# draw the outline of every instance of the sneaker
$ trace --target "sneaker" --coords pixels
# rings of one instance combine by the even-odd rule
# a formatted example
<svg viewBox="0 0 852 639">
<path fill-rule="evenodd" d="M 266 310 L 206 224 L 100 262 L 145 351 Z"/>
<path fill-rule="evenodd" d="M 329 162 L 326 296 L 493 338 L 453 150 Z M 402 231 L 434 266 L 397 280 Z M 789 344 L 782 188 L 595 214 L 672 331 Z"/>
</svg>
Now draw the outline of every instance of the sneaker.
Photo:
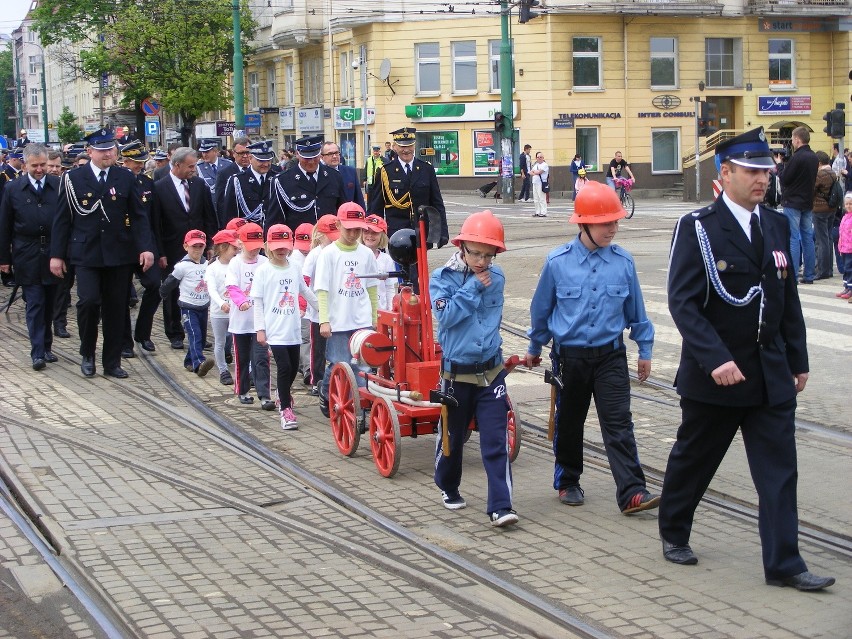
<svg viewBox="0 0 852 639">
<path fill-rule="evenodd" d="M 281 411 L 282 421 L 282 428 L 285 430 L 294 430 L 298 429 L 297 418 L 291 407 L 286 407 Z"/>
<path fill-rule="evenodd" d="M 317 393 L 319 396 L 319 404 L 320 410 L 324 417 L 329 418 L 330 414 L 328 400 Z"/>
<path fill-rule="evenodd" d="M 196 373 L 199 377 L 205 377 L 214 365 L 214 361 L 211 359 L 205 359 L 199 366 Z"/>
<path fill-rule="evenodd" d="M 228 352 L 226 352 L 224 358 L 225 356 L 225 361 L 228 365 L 229 364 L 233 363 L 233 357 L 232 353 Z"/>
<path fill-rule="evenodd" d="M 628 504 L 622 511 L 623 514 L 629 514 L 641 511 L 657 508 L 660 501 L 660 496 L 651 494 L 646 490 L 642 490 L 633 495 Z"/>
<path fill-rule="evenodd" d="M 248 395 L 240 395 L 239 398 L 240 403 L 246 405 L 251 404 L 254 402 L 254 398 L 252 396 Z"/>
<path fill-rule="evenodd" d="M 312 386 L 309 392 L 310 396 L 319 396 L 319 387 L 315 385 L 316 386 Z"/>
<path fill-rule="evenodd" d="M 467 506 L 466 502 L 462 496 L 456 491 L 452 496 L 446 492 L 442 491 L 442 498 L 445 508 L 452 510 L 462 509 Z"/>
<path fill-rule="evenodd" d="M 835 295 L 837 298 L 844 299 L 848 299 L 852 298 L 852 289 L 848 290 L 845 290 Z"/>
<path fill-rule="evenodd" d="M 273 410 L 277 407 L 274 401 L 268 398 L 259 400 L 261 401 L 261 406 L 262 410 L 269 411 Z"/>
<path fill-rule="evenodd" d="M 502 509 L 495 512 L 491 513 L 490 517 L 491 525 L 495 527 L 503 527 L 515 524 L 519 521 L 519 519 L 515 511 L 510 509 Z"/>
<path fill-rule="evenodd" d="M 226 370 L 220 373 L 220 383 L 224 385 L 233 385 L 234 381 L 229 371 Z"/>
<path fill-rule="evenodd" d="M 559 499 L 561 503 L 571 506 L 579 506 L 584 504 L 584 493 L 582 489 L 579 485 L 574 485 L 559 490 Z"/>
</svg>

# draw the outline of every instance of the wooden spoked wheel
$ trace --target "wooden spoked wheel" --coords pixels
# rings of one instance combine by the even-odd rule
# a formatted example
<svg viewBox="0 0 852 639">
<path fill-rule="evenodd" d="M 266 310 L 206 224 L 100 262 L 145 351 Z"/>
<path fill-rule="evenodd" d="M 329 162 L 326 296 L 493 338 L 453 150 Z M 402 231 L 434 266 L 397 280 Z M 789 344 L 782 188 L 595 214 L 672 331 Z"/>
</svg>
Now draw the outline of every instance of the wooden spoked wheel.
<svg viewBox="0 0 852 639">
<path fill-rule="evenodd" d="M 392 477 L 398 470 L 401 458 L 400 439 L 400 428 L 399 419 L 395 408 L 389 399 L 382 397 L 376 397 L 370 413 L 369 426 L 370 443 L 376 468 L 383 477 Z"/>
<path fill-rule="evenodd" d="M 518 455 L 521 447 L 522 434 L 521 429 L 521 420 L 517 408 L 512 404 L 511 399 L 507 398 L 510 409 L 507 416 L 508 420 L 507 429 L 507 445 L 510 462 L 514 462 Z"/>
<path fill-rule="evenodd" d="M 354 373 L 347 363 L 335 363 L 330 374 L 328 395 L 329 409 L 329 415 L 334 441 L 343 455 L 352 456 L 358 448 L 360 437 L 360 430 L 357 423 L 357 419 L 359 408 L 357 383 Z"/>
</svg>

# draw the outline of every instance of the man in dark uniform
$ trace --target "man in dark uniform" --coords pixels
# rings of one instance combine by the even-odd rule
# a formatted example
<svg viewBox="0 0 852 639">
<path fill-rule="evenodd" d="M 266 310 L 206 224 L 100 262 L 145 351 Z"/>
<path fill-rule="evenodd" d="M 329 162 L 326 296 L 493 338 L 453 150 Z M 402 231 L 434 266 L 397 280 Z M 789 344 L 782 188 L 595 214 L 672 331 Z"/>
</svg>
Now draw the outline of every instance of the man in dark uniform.
<svg viewBox="0 0 852 639">
<path fill-rule="evenodd" d="M 170 173 L 154 183 L 153 226 L 155 230 L 160 268 L 164 278 L 170 274 L 175 266 L 186 254 L 183 244 L 186 233 L 191 230 L 201 230 L 209 239 L 219 230 L 213 206 L 211 192 L 202 179 L 194 175 L 197 159 L 196 151 L 188 147 L 179 147 L 172 152 Z M 184 330 L 178 305 L 179 290 L 175 288 L 163 302 L 163 317 L 166 335 L 174 349 L 184 349 Z"/>
<path fill-rule="evenodd" d="M 761 205 L 768 185 L 768 171 L 773 165 L 772 153 L 761 127 L 722 142 L 715 151 L 723 193 L 713 204 L 681 218 L 675 230 L 670 260 L 668 295 L 670 312 L 684 342 L 675 383 L 681 397 L 682 423 L 668 461 L 659 510 L 659 526 L 666 560 L 690 565 L 698 562 L 689 544 L 694 512 L 739 428 L 760 502 L 759 524 L 766 584 L 816 591 L 834 584 L 834 578 L 810 574 L 798 550 L 797 473 L 795 438 L 796 395 L 804 389 L 809 374 L 804 320 L 797 292 L 796 269 L 789 252 L 790 229 L 785 216 Z"/>
<path fill-rule="evenodd" d="M 216 139 L 202 139 L 199 143 L 198 151 L 201 156 L 201 160 L 197 164 L 197 172 L 199 177 L 203 179 L 210 189 L 213 198 L 214 210 L 216 206 L 216 184 L 219 172 L 225 169 L 231 162 L 219 156 L 219 141 Z"/>
<path fill-rule="evenodd" d="M 445 208 L 434 168 L 428 163 L 414 157 L 416 136 L 416 130 L 410 126 L 392 132 L 393 147 L 396 157 L 379 168 L 369 198 L 369 213 L 378 215 L 386 220 L 388 227 L 388 237 L 401 228 L 417 228 L 417 212 L 419 205 L 431 205 L 439 212 L 441 219 L 441 227 L 439 249 L 448 242 L 449 235 Z M 416 290 L 417 280 L 416 264 L 411 267 L 411 278 Z"/>
<path fill-rule="evenodd" d="M 266 215 L 266 209 L 269 198 L 271 177 L 269 173 L 272 161 L 275 157 L 270 141 L 262 141 L 250 144 L 246 147 L 250 155 L 250 167 L 243 172 L 233 174 L 226 183 L 223 201 L 223 206 L 219 218 L 220 226 L 224 226 L 231 218 L 243 218 L 250 222 L 263 226 Z"/>
<path fill-rule="evenodd" d="M 59 359 L 51 352 L 53 338 L 51 327 L 57 279 L 50 273 L 49 264 L 50 235 L 58 205 L 59 178 L 47 174 L 48 149 L 40 144 L 30 144 L 24 151 L 26 173 L 6 186 L 0 210 L 0 271 L 8 273 L 13 262 L 18 285 L 22 286 L 26 305 L 26 320 L 31 346 L 32 365 L 34 370 L 42 370 L 48 362 L 55 362 Z"/>
<path fill-rule="evenodd" d="M 4 188 L 7 183 L 15 179 L 21 175 L 23 171 L 23 147 L 14 147 L 8 154 L 7 162 L 0 176 L 0 198 L 1 200 Z"/>
<path fill-rule="evenodd" d="M 247 147 L 251 142 L 249 138 L 245 137 L 234 138 L 232 154 L 235 161 L 225 165 L 222 169 L 218 171 L 215 184 L 215 205 L 220 229 L 225 226 L 229 217 L 224 216 L 226 215 L 224 199 L 227 183 L 231 176 L 249 169 L 251 162 L 251 153 Z"/>
<path fill-rule="evenodd" d="M 99 320 L 103 321 L 103 345 L 102 362 L 106 375 L 125 379 L 128 375 L 121 367 L 122 335 L 128 288 L 134 265 L 138 263 L 146 270 L 154 263 L 154 246 L 149 219 L 141 207 L 137 184 L 131 172 L 116 165 L 116 149 L 113 134 L 104 128 L 87 136 L 91 160 L 89 164 L 66 173 L 60 182 L 59 205 L 52 232 L 50 270 L 56 277 L 65 277 L 66 260 L 75 266 L 78 298 L 77 313 L 80 336 L 81 371 L 86 378 L 96 375 L 95 354 Z"/>
<path fill-rule="evenodd" d="M 298 161 L 297 166 L 280 174 L 273 180 L 266 223 L 266 229 L 275 224 L 285 224 L 293 230 L 303 223 L 315 225 L 321 216 L 327 214 L 336 214 L 338 208 L 346 201 L 343 180 L 338 172 L 320 163 L 321 151 L 324 139 L 322 135 L 300 138 L 295 144 Z"/>
<path fill-rule="evenodd" d="M 122 353 L 123 357 L 133 356 L 133 342 L 138 342 L 143 350 L 152 352 L 156 349 L 151 339 L 153 320 L 160 303 L 159 289 L 162 277 L 157 258 L 154 263 L 146 272 L 136 265 L 135 273 L 144 289 L 136 320 L 135 330 L 131 332 L 130 310 L 129 305 L 126 313 Z M 141 141 L 135 140 L 120 148 L 120 152 L 124 167 L 131 171 L 137 182 L 140 205 L 152 221 L 152 208 L 155 197 L 153 180 L 142 171 L 150 155 Z M 156 234 L 152 223 L 152 234 L 156 240 Z"/>
</svg>

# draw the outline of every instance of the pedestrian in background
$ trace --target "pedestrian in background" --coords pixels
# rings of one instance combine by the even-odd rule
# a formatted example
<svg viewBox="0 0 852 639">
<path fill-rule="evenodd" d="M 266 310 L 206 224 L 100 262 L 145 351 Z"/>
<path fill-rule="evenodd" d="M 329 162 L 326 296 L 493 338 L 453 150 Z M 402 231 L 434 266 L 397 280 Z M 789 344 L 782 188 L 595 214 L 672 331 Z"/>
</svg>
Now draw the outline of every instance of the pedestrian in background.
<svg viewBox="0 0 852 639">
<path fill-rule="evenodd" d="M 534 217 L 547 217 L 547 203 L 545 189 L 549 190 L 549 167 L 545 161 L 543 152 L 537 152 L 535 158 L 535 162 L 530 169 L 531 181 L 535 208 Z"/>
<path fill-rule="evenodd" d="M 695 511 L 737 432 L 740 431 L 759 500 L 759 526 L 766 584 L 816 591 L 834 584 L 834 578 L 810 574 L 798 550 L 797 473 L 795 430 L 796 398 L 808 382 L 808 359 L 805 325 L 795 280 L 796 265 L 789 260 L 789 224 L 773 210 L 759 205 L 767 186 L 767 172 L 773 165 L 772 154 L 761 127 L 729 139 L 715 147 L 723 191 L 713 204 L 681 218 L 674 232 L 668 279 L 668 307 L 684 343 L 675 383 L 681 399 L 682 421 L 666 467 L 659 513 L 659 527 L 665 560 L 689 566 L 699 562 L 689 544 Z"/>
<path fill-rule="evenodd" d="M 809 147 L 810 133 L 806 127 L 798 127 L 793 130 L 791 142 L 793 149 L 792 156 L 780 166 L 779 173 L 782 195 L 782 206 L 790 228 L 790 250 L 792 273 L 796 277 L 801 264 L 803 268 L 800 284 L 813 284 L 815 277 L 815 255 L 813 209 L 813 198 L 819 162 L 815 154 Z"/>
<path fill-rule="evenodd" d="M 531 193 L 531 176 L 529 172 L 532 164 L 531 157 L 530 158 L 531 145 L 526 144 L 519 158 L 520 174 L 522 178 L 522 184 L 520 193 L 518 199 L 519 202 L 529 202 Z"/>
<path fill-rule="evenodd" d="M 833 277 L 834 247 L 831 238 L 831 231 L 838 209 L 830 207 L 828 202 L 833 185 L 837 179 L 832 168 L 828 154 L 823 151 L 816 151 L 816 156 L 819 164 L 812 203 L 814 230 L 815 260 L 815 280 L 827 279 Z"/>
<path fill-rule="evenodd" d="M 584 493 L 579 483 L 583 469 L 583 433 L 590 402 L 594 398 L 604 443 L 615 483 L 617 504 L 623 514 L 628 514 L 655 508 L 661 499 L 647 490 L 645 477 L 639 462 L 630 407 L 630 383 L 623 332 L 629 328 L 631 338 L 639 344 L 638 379 L 644 382 L 650 375 L 654 328 L 647 315 L 633 257 L 622 247 L 612 244 L 618 229 L 618 221 L 626 216 L 617 194 L 602 183 L 592 182 L 580 190 L 570 222 L 579 224 L 580 232 L 577 238 L 551 252 L 547 257 L 531 302 L 531 324 L 526 362 L 530 368 L 539 362 L 543 345 L 552 341 L 553 372 L 562 381 L 555 408 L 555 434 L 553 440 L 555 463 L 553 486 L 563 504 L 577 506 L 584 504 Z"/>
<path fill-rule="evenodd" d="M 580 154 L 576 154 L 573 159 L 569 167 L 570 172 L 572 176 L 572 200 L 575 200 L 578 192 L 576 185 L 579 176 L 579 172 L 583 170 L 585 176 L 585 168 Z"/>
<path fill-rule="evenodd" d="M 846 193 L 844 199 L 844 214 L 839 227 L 838 249 L 842 259 L 844 288 L 836 297 L 849 300 L 852 304 L 852 193 Z"/>
</svg>

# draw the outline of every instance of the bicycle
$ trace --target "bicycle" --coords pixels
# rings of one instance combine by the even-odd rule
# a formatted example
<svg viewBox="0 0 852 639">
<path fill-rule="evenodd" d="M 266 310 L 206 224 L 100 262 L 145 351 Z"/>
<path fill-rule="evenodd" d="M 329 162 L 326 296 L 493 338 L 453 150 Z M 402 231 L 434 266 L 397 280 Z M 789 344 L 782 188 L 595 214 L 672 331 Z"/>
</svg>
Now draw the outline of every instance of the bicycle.
<svg viewBox="0 0 852 639">
<path fill-rule="evenodd" d="M 620 201 L 626 213 L 625 219 L 631 219 L 635 210 L 635 203 L 634 199 L 630 194 L 634 181 L 632 178 L 624 178 L 616 177 L 613 181 L 619 194 Z"/>
</svg>

